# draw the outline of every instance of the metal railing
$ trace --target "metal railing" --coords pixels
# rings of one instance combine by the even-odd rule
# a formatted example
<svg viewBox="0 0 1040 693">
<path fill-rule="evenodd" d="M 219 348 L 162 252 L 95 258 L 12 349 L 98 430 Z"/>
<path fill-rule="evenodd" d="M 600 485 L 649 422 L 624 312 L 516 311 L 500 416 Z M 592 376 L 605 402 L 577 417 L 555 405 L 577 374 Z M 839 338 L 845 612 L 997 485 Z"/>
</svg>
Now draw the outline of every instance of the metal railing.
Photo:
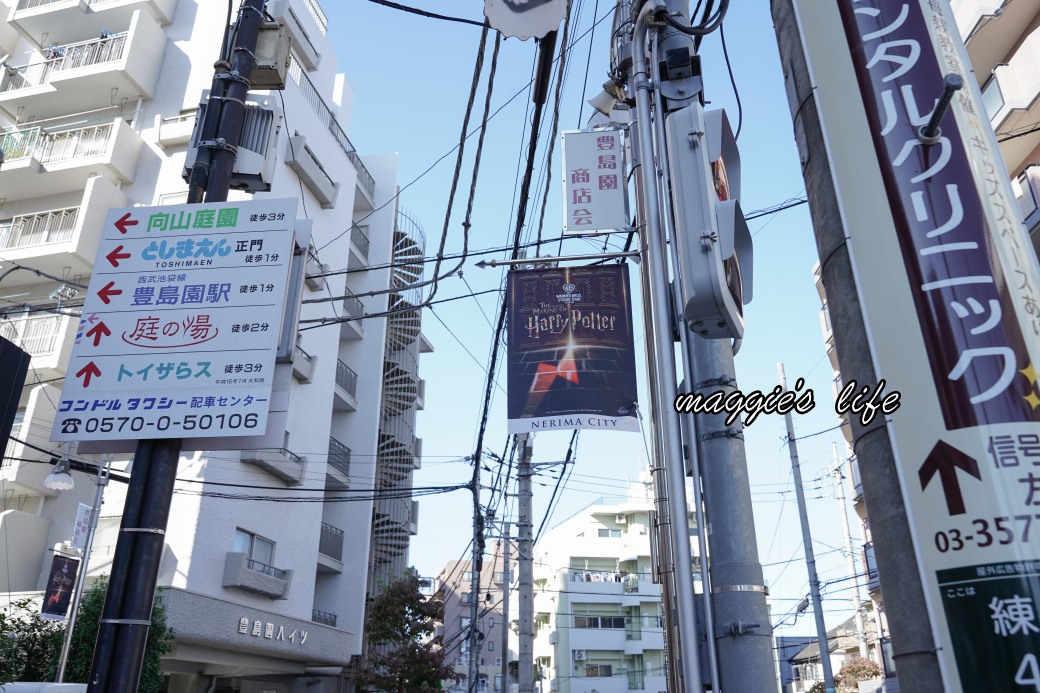
<svg viewBox="0 0 1040 693">
<path fill-rule="evenodd" d="M 337 615 L 335 614 L 315 609 L 312 609 L 312 622 L 332 627 L 336 627 L 337 619 Z"/>
<path fill-rule="evenodd" d="M 305 100 L 328 130 L 356 169 L 359 183 L 370 196 L 374 196 L 374 179 L 365 167 L 352 144 L 336 118 L 333 112 L 325 102 L 297 60 L 290 55 L 289 75 L 292 80 L 300 89 Z"/>
<path fill-rule="evenodd" d="M 363 305 L 359 299 L 352 296 L 350 296 L 344 299 L 343 306 L 345 313 L 350 317 L 361 317 L 364 313 L 364 309 Z"/>
<path fill-rule="evenodd" d="M 344 531 L 327 523 L 322 522 L 319 543 L 319 553 L 337 560 L 342 560 L 344 540 Z"/>
<path fill-rule="evenodd" d="M 350 477 L 350 465 L 351 451 L 352 450 L 333 437 L 329 437 L 328 461 L 328 465 L 338 471 L 345 476 Z"/>
<path fill-rule="evenodd" d="M 39 357 L 49 355 L 54 352 L 57 346 L 57 339 L 60 333 L 63 316 L 50 314 L 29 317 L 7 317 L 0 321 L 0 336 L 12 342 L 35 357 Z"/>
<path fill-rule="evenodd" d="M 323 35 L 327 34 L 328 24 L 328 19 L 320 6 L 316 0 L 304 0 L 304 3 L 312 17 L 314 19 Z"/>
<path fill-rule="evenodd" d="M 44 85 L 53 73 L 86 67 L 121 59 L 126 44 L 127 34 L 121 33 L 87 41 L 59 46 L 53 46 L 48 49 L 49 59 L 43 62 L 7 68 L 1 91 L 9 92 Z"/>
<path fill-rule="evenodd" d="M 280 569 L 274 567 L 246 557 L 245 564 L 246 568 L 255 572 L 261 573 L 282 580 L 288 580 L 288 571 Z"/>
<path fill-rule="evenodd" d="M 352 397 L 356 397 L 357 381 L 357 374 L 348 366 L 342 360 L 338 360 L 335 380 L 336 384 L 349 394 Z"/>
<path fill-rule="evenodd" d="M 45 133 L 39 127 L 26 130 L 0 132 L 0 149 L 4 154 L 4 160 L 8 163 L 18 159 L 34 157 L 44 164 L 102 155 L 107 151 L 112 135 L 114 126 L 112 122 L 103 124 L 49 133 Z"/>
<path fill-rule="evenodd" d="M 42 131 L 38 126 L 27 130 L 13 130 L 0 133 L 0 149 L 3 153 L 4 159 L 8 162 L 32 156 L 36 152 Z"/>
<path fill-rule="evenodd" d="M 292 452 L 285 448 L 280 448 L 273 451 L 289 461 L 301 466 L 304 464 L 304 459 L 300 456 Z"/>
<path fill-rule="evenodd" d="M 5 222 L 0 222 L 0 248 L 13 248 L 65 241 L 71 238 L 78 217 L 79 207 L 74 207 L 59 210 L 16 216 Z"/>
<path fill-rule="evenodd" d="M 301 347 L 297 344 L 294 348 L 295 354 L 295 358 L 308 363 L 312 361 L 313 357 Z"/>
<path fill-rule="evenodd" d="M 351 231 L 351 241 L 358 250 L 362 257 L 366 260 L 368 259 L 370 244 L 369 238 L 357 224 L 353 224 Z"/>
</svg>

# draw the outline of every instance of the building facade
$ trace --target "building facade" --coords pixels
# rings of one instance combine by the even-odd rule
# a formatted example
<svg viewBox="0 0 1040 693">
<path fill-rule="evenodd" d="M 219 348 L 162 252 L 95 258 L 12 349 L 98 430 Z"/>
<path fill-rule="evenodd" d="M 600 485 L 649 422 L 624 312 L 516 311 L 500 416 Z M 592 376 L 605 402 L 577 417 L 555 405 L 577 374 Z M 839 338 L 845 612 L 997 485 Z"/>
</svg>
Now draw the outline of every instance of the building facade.
<svg viewBox="0 0 1040 693">
<path fill-rule="evenodd" d="M 170 692 L 336 690 L 362 653 L 366 595 L 404 568 L 418 510 L 408 496 L 420 452 L 414 428 L 423 385 L 417 374 L 419 352 L 430 350 L 409 285 L 422 275 L 423 233 L 417 221 L 397 208 L 397 155 L 361 157 L 346 134 L 354 95 L 326 37 L 328 21 L 317 0 L 271 0 L 265 9 L 291 39 L 285 90 L 250 92 L 250 108 L 272 111 L 269 146 L 255 172 L 240 153 L 240 171 L 267 179 L 271 192 L 231 192 L 230 200 L 299 197 L 297 235 L 309 228 L 302 312 L 295 348 L 277 367 L 274 399 L 285 404 L 275 444 L 252 450 L 185 450 L 182 454 L 159 579 L 177 641 L 164 663 Z M 93 478 L 75 471 L 77 488 L 59 494 L 43 486 L 55 445 L 48 438 L 79 322 L 78 313 L 109 208 L 185 203 L 188 188 L 182 177 L 196 119 L 220 51 L 227 6 L 200 0 L 1 0 L 0 10 L 0 274 L 0 333 L 33 354 L 14 433 L 0 468 L 0 543 L 9 571 L 0 571 L 0 594 L 41 591 L 54 548 L 69 540 L 77 506 L 94 498 Z M 130 455 L 118 454 L 105 499 L 88 571 L 92 578 L 109 571 L 118 529 Z M 74 460 L 101 461 L 74 445 L 67 452 Z"/>
</svg>

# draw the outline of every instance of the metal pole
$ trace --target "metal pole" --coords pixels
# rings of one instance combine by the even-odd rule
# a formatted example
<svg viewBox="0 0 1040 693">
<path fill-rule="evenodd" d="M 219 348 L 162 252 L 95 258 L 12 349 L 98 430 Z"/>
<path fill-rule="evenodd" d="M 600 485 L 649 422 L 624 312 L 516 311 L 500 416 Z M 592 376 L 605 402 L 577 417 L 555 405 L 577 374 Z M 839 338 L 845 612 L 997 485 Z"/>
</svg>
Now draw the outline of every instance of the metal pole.
<svg viewBox="0 0 1040 693">
<path fill-rule="evenodd" d="M 820 588 L 805 501 L 800 465 L 794 433 L 793 417 L 789 409 L 785 414 L 786 429 L 796 495 L 799 512 L 804 552 L 809 577 L 810 591 L 814 614 L 825 688 L 828 693 L 834 693 L 835 687 L 830 659 L 828 640 L 820 593 Z M 782 362 L 777 364 L 780 386 L 786 391 L 787 383 Z"/>
<path fill-rule="evenodd" d="M 518 532 L 518 542 L 519 590 L 518 610 L 519 616 L 518 653 L 518 673 L 519 693 L 534 693 L 533 641 L 533 539 L 531 465 L 533 450 L 528 434 L 522 434 L 521 439 L 521 447 L 518 466 L 518 507 L 519 511 Z"/>
<path fill-rule="evenodd" d="M 789 106 L 800 151 L 811 217 L 821 264 L 821 275 L 826 289 L 837 354 L 843 380 L 874 389 L 877 379 L 842 220 L 815 96 L 815 88 L 805 56 L 793 0 L 770 0 L 771 12 L 788 87 Z M 922 617 L 925 594 L 916 561 L 910 559 L 916 555 L 889 433 L 882 416 L 864 427 L 857 417 L 850 417 L 867 509 L 871 520 L 871 533 L 875 542 L 878 574 L 881 579 L 901 688 L 908 691 L 941 691 L 944 687 L 929 619 Z"/>
<path fill-rule="evenodd" d="M 147 641 L 151 612 L 162 554 L 181 446 L 181 439 L 140 440 L 137 449 L 108 590 L 88 685 L 88 693 L 132 693 L 137 691 Z M 200 150 L 213 150 L 210 166 L 201 163 L 193 169 L 189 185 L 189 203 L 199 203 L 204 190 L 206 202 L 226 201 L 230 185 L 231 172 L 240 140 L 256 45 L 263 18 L 264 0 L 243 0 L 240 7 L 230 65 L 219 56 Z M 207 129 L 217 123 L 216 140 L 206 139 Z M 219 110 L 220 117 L 218 122 L 213 110 Z"/>
<path fill-rule="evenodd" d="M 480 572 L 484 544 L 480 535 L 482 531 L 481 508 L 479 501 L 480 487 L 479 483 L 480 465 L 476 461 L 474 465 L 473 496 L 473 536 L 471 558 L 470 593 L 470 628 L 467 636 L 469 644 L 468 658 L 467 689 L 468 693 L 475 693 L 479 675 L 477 661 L 480 645 L 480 632 L 478 626 L 478 597 L 480 589 Z"/>
<path fill-rule="evenodd" d="M 692 564 L 685 493 L 685 475 L 678 415 L 669 409 L 672 397 L 658 395 L 653 402 L 659 413 L 658 424 L 662 427 L 663 456 L 668 482 L 668 502 L 675 596 L 676 620 L 679 642 L 676 654 L 681 662 L 679 670 L 682 676 L 681 690 L 698 691 L 703 685 L 698 654 Z M 657 193 L 657 165 L 644 154 L 641 168 L 646 214 L 645 236 L 650 274 L 649 296 L 654 312 L 653 330 L 655 335 L 657 382 L 659 387 L 675 390 L 677 383 L 673 346 L 670 289 L 666 271 L 667 261 Z M 662 6 L 659 0 L 653 0 L 644 5 L 636 19 L 633 44 L 634 54 L 634 84 L 637 112 L 635 137 L 643 150 L 650 151 L 653 143 L 650 110 L 651 94 L 656 88 L 650 79 L 650 65 L 646 56 L 647 20 L 653 11 Z"/>
<path fill-rule="evenodd" d="M 502 656 L 501 669 L 502 693 L 508 693 L 508 653 L 509 631 L 509 596 L 511 585 L 509 527 L 508 523 L 503 523 L 503 584 L 501 638 L 501 648 Z"/>
<path fill-rule="evenodd" d="M 81 561 L 70 607 L 70 613 L 63 639 L 55 680 L 56 684 L 63 682 L 79 607 L 86 579 L 100 510 L 103 500 L 104 490 L 108 483 L 111 466 L 112 456 L 107 454 L 104 467 L 99 467 L 98 472 L 95 495 L 91 509 L 91 514 Z"/>
<path fill-rule="evenodd" d="M 833 443 L 834 476 L 836 493 L 843 529 L 844 549 L 847 560 L 847 567 L 852 580 L 852 590 L 850 598 L 854 610 L 860 656 L 864 659 L 868 659 L 867 635 L 862 612 L 862 604 L 858 572 L 851 542 L 850 524 L 848 519 L 841 460 L 838 455 L 837 443 Z"/>
</svg>

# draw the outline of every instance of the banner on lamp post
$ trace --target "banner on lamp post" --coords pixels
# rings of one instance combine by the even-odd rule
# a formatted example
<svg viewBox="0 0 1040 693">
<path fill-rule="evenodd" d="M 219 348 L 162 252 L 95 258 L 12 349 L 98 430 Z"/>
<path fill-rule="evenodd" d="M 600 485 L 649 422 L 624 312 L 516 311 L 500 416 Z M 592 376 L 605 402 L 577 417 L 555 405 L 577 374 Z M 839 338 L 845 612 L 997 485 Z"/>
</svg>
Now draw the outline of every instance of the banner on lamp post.
<svg viewBox="0 0 1040 693">
<path fill-rule="evenodd" d="M 52 559 L 52 565 L 49 573 L 44 596 L 44 601 L 41 607 L 41 617 L 48 620 L 64 620 L 66 616 L 72 596 L 80 563 L 79 559 L 65 556 L 54 555 Z"/>
<path fill-rule="evenodd" d="M 564 232 L 570 234 L 626 228 L 630 226 L 627 193 L 625 181 L 624 140 L 622 130 L 598 130 L 594 131 L 573 131 L 563 133 L 563 148 Z"/>
<path fill-rule="evenodd" d="M 91 506 L 80 503 L 78 507 L 77 513 L 74 524 L 70 547 L 81 550 L 85 549 L 86 537 L 88 533 L 91 520 L 92 510 Z"/>
<path fill-rule="evenodd" d="M 567 429 L 586 429 L 639 431 L 630 290 L 627 269 L 624 264 L 543 270 L 514 270 L 509 273 L 508 298 L 508 433 L 519 433 Z"/>
</svg>

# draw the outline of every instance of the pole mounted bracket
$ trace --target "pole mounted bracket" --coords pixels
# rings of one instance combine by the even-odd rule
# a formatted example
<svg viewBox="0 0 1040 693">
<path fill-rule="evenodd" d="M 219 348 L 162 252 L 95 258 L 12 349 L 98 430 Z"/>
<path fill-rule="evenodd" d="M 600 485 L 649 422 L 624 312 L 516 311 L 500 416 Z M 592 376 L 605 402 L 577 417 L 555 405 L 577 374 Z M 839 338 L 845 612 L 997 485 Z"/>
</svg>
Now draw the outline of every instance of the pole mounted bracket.
<svg viewBox="0 0 1040 693">
<path fill-rule="evenodd" d="M 237 147 L 229 144 L 222 138 L 218 138 L 216 139 L 199 141 L 198 147 L 211 149 L 228 151 L 237 155 Z"/>
<path fill-rule="evenodd" d="M 214 75 L 214 79 L 233 81 L 241 83 L 249 87 L 251 86 L 250 81 L 244 77 L 236 70 L 230 70 L 232 71 L 219 72 Z"/>
<path fill-rule="evenodd" d="M 147 533 L 161 535 L 165 535 L 166 532 L 165 529 L 157 528 L 122 528 L 121 532 L 122 531 L 126 532 L 143 533 Z"/>
</svg>

